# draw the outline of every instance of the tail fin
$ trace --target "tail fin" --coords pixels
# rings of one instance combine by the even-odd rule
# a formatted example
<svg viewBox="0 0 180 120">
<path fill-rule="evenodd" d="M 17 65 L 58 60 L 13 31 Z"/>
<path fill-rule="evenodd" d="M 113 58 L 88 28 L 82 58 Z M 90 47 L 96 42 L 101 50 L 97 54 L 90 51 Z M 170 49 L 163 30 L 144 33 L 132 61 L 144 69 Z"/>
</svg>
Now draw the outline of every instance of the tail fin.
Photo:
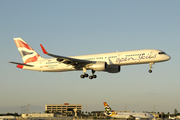
<svg viewBox="0 0 180 120">
<path fill-rule="evenodd" d="M 20 53 L 22 57 L 23 62 L 25 63 L 34 62 L 43 58 L 35 51 L 21 38 L 14 38 L 14 40 L 18 49 L 18 50 Z"/>
<path fill-rule="evenodd" d="M 112 116 L 117 115 L 117 113 L 109 107 L 109 105 L 105 102 L 103 102 L 105 110 L 105 114 L 112 117 Z"/>
<path fill-rule="evenodd" d="M 107 113 L 112 112 L 112 110 L 106 102 L 103 102 L 105 110 Z"/>
</svg>

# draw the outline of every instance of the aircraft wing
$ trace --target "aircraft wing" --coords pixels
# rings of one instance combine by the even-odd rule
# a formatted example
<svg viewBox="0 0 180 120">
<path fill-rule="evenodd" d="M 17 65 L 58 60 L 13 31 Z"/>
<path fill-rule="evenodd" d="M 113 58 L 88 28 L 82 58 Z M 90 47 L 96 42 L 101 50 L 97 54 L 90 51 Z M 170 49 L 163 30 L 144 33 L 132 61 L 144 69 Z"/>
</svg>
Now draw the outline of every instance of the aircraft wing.
<svg viewBox="0 0 180 120">
<path fill-rule="evenodd" d="M 81 69 L 87 65 L 91 65 L 93 62 L 94 61 L 90 61 L 78 59 L 67 57 L 56 55 L 49 53 L 48 53 L 42 45 L 41 43 L 40 45 L 42 50 L 44 54 L 46 54 L 52 57 L 53 57 L 57 58 L 57 62 L 58 61 L 65 64 L 74 66 L 75 69 Z"/>
</svg>

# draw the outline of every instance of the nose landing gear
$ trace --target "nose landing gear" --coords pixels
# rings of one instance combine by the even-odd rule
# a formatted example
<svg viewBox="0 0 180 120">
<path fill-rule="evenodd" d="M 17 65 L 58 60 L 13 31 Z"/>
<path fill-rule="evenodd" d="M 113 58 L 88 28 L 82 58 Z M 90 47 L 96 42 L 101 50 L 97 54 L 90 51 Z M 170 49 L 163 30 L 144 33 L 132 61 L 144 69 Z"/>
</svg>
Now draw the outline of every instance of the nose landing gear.
<svg viewBox="0 0 180 120">
<path fill-rule="evenodd" d="M 151 66 L 155 64 L 156 63 L 149 63 L 149 71 L 147 72 L 152 73 L 152 70 L 150 70 L 154 67 Z"/>
</svg>

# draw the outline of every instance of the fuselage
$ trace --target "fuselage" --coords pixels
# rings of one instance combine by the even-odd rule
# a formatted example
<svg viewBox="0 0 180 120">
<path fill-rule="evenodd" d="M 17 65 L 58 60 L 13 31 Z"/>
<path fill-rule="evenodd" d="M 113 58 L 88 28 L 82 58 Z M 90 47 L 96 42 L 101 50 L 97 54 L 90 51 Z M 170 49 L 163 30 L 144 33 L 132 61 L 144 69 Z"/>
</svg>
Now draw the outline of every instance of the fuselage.
<svg viewBox="0 0 180 120">
<path fill-rule="evenodd" d="M 122 112 L 115 112 L 115 114 L 110 115 L 110 117 L 119 118 L 129 118 L 130 116 L 137 117 L 141 119 L 142 118 L 150 119 L 154 117 L 152 114 L 148 113 L 136 113 Z"/>
<path fill-rule="evenodd" d="M 150 63 L 154 63 L 166 61 L 170 59 L 170 56 L 165 53 L 162 51 L 154 49 L 146 49 L 144 50 L 127 51 L 121 52 L 106 53 L 98 54 L 85 55 L 77 56 L 69 56 L 70 58 L 74 58 L 84 60 L 98 62 L 98 61 L 105 62 L 109 65 L 117 65 L 121 66 L 126 65 L 141 64 Z M 57 58 L 53 58 L 49 59 L 44 58 L 35 62 L 30 62 L 27 64 L 32 65 L 35 67 L 23 66 L 23 69 L 33 70 L 40 71 L 49 72 L 53 72 L 70 71 L 75 70 L 73 66 L 72 65 L 68 65 L 57 61 Z"/>
</svg>

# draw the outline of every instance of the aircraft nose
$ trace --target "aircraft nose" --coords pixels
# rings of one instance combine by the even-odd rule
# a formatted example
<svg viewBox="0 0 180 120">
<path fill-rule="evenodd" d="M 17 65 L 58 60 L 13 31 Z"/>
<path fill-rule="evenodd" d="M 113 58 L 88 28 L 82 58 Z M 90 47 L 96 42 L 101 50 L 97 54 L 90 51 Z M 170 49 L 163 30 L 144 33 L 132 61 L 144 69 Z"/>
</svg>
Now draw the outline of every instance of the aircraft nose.
<svg viewBox="0 0 180 120">
<path fill-rule="evenodd" d="M 171 57 L 170 56 L 166 54 L 166 55 L 163 56 L 164 61 L 167 61 L 171 59 Z"/>
<path fill-rule="evenodd" d="M 154 118 L 155 117 L 151 114 L 150 113 L 150 118 Z"/>
<path fill-rule="evenodd" d="M 168 54 L 166 57 L 167 60 L 170 60 L 171 58 Z"/>
</svg>

